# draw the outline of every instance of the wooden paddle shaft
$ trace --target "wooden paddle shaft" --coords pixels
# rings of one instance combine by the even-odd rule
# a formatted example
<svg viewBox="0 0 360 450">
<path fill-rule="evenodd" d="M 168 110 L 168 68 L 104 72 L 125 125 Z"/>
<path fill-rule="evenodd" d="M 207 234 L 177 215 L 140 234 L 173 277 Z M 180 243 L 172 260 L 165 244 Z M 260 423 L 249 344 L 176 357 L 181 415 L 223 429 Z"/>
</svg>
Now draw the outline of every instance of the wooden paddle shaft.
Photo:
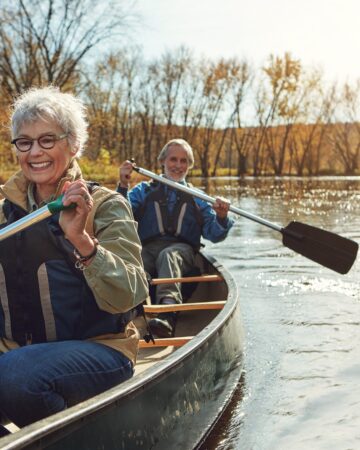
<svg viewBox="0 0 360 450">
<path fill-rule="evenodd" d="M 151 285 L 169 284 L 176 283 L 180 283 L 201 282 L 212 282 L 223 281 L 222 277 L 218 275 L 202 275 L 200 276 L 187 277 L 173 278 L 164 278 L 152 279 L 150 282 Z"/>
</svg>

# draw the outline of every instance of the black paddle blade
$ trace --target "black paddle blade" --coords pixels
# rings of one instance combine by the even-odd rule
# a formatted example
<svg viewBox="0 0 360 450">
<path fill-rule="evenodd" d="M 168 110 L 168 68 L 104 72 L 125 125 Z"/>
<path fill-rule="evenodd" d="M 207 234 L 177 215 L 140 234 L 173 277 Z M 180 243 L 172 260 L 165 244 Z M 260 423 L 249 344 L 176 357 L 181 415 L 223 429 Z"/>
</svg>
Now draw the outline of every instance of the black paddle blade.
<svg viewBox="0 0 360 450">
<path fill-rule="evenodd" d="M 287 247 L 308 258 L 322 265 L 339 273 L 346 274 L 350 269 L 355 261 L 358 249 L 358 245 L 356 242 L 333 233 L 305 224 L 299 222 L 293 221 L 286 227 L 282 229 L 283 239 L 283 244 Z"/>
</svg>

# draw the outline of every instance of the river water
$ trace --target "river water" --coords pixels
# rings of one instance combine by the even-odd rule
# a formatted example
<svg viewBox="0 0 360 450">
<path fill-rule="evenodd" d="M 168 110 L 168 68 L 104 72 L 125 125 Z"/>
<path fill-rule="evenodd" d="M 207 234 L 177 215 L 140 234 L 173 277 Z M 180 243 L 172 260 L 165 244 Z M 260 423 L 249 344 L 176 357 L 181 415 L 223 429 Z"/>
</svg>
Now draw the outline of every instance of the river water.
<svg viewBox="0 0 360 450">
<path fill-rule="evenodd" d="M 221 419 L 200 449 L 278 450 L 299 449 L 350 450 L 360 449 L 360 304 L 359 259 L 347 275 L 339 275 L 295 253 L 282 245 L 281 234 L 237 215 L 235 224 L 228 238 L 220 244 L 207 243 L 206 248 L 231 272 L 239 287 L 243 321 L 246 339 L 244 371 L 234 398 Z M 230 199 L 234 205 L 275 223 L 285 226 L 293 219 L 335 232 L 360 243 L 360 178 L 325 177 L 321 178 L 282 178 L 244 179 L 230 178 L 212 179 L 205 185 L 203 180 L 192 179 L 194 185 L 202 187 L 211 195 L 222 195 Z"/>
</svg>

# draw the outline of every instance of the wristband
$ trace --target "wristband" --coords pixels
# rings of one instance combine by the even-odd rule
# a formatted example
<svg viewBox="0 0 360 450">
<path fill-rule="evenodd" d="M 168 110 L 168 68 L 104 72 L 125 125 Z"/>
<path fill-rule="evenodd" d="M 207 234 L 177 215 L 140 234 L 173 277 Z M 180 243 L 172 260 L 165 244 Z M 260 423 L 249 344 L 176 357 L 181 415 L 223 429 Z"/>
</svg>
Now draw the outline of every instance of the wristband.
<svg viewBox="0 0 360 450">
<path fill-rule="evenodd" d="M 77 249 L 74 249 L 74 254 L 76 258 L 75 267 L 79 269 L 84 270 L 85 267 L 83 263 L 89 260 L 95 256 L 97 252 L 99 241 L 94 237 L 90 238 L 92 239 L 95 245 L 94 249 L 92 251 L 89 255 L 83 256 L 79 253 Z"/>
</svg>

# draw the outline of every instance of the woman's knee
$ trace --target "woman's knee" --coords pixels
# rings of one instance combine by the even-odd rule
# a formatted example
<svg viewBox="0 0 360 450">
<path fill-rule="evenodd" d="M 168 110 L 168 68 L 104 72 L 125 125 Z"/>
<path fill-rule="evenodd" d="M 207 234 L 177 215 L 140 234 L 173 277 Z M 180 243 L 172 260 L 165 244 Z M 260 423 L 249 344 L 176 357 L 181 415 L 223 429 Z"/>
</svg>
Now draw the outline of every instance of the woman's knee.
<svg viewBox="0 0 360 450">
<path fill-rule="evenodd" d="M 17 354 L 14 350 L 5 354 L 0 357 L 0 403 L 3 410 L 7 411 L 9 406 L 13 404 L 21 404 L 24 400 L 25 394 L 28 389 L 29 375 L 29 370 L 22 364 L 24 361 L 21 355 Z"/>
<path fill-rule="evenodd" d="M 11 351 L 0 357 L 0 400 L 1 408 L 9 419 L 17 425 L 21 427 L 54 413 L 60 411 L 66 407 L 64 400 L 61 396 L 52 393 L 51 384 L 47 381 L 42 365 L 38 366 L 25 350 L 21 351 L 24 348 Z"/>
</svg>

